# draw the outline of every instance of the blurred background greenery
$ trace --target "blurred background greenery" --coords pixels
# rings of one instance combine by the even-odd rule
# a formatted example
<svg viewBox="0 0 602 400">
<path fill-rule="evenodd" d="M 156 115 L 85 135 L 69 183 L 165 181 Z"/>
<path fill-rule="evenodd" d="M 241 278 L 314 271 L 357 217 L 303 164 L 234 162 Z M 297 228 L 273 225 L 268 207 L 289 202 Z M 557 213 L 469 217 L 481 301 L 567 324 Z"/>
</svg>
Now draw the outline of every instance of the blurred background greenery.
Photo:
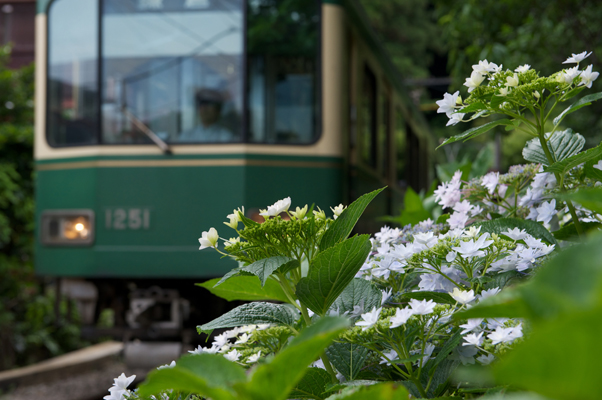
<svg viewBox="0 0 602 400">
<path fill-rule="evenodd" d="M 471 66 L 484 58 L 511 70 L 525 63 L 547 75 L 563 68 L 562 62 L 573 53 L 594 51 L 582 66 L 593 64 L 595 70 L 600 70 L 602 26 L 602 8 L 597 0 L 560 0 L 552 2 L 545 0 L 361 0 L 371 24 L 406 82 L 414 91 L 414 96 L 427 114 L 432 132 L 439 138 L 452 136 L 469 128 L 466 123 L 446 128 L 447 116 L 436 113 L 436 100 L 442 99 L 445 92 L 452 93 L 459 89 L 463 96 L 467 93 L 463 83 L 472 71 Z M 587 140 L 586 148 L 596 145 L 602 140 L 602 103 L 594 103 L 577 114 L 566 118 L 564 125 L 585 136 Z M 505 132 L 500 127 L 497 131 L 499 146 L 499 169 L 505 173 L 510 165 L 524 163 L 521 150 L 528 137 L 516 131 Z M 449 145 L 436 152 L 437 163 L 458 162 L 475 158 L 481 148 L 494 140 L 495 134 L 488 134 L 470 142 Z M 602 90 L 601 81 L 595 81 L 590 93 Z"/>
</svg>

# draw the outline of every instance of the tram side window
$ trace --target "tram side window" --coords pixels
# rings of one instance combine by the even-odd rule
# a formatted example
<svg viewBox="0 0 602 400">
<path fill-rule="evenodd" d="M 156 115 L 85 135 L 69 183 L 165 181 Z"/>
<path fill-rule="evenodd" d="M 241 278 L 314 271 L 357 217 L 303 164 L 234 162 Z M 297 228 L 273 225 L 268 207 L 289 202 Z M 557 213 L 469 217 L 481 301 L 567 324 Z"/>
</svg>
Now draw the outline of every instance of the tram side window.
<svg viewBox="0 0 602 400">
<path fill-rule="evenodd" d="M 362 159 L 365 164 L 372 167 L 377 167 L 377 157 L 377 84 L 375 75 L 367 65 L 364 68 L 360 104 L 360 130 L 361 152 Z"/>
<path fill-rule="evenodd" d="M 48 49 L 48 94 L 47 117 L 47 141 L 54 146 L 83 145 L 98 143 L 98 79 L 97 75 L 98 55 L 98 9 L 96 0 L 55 0 L 49 10 Z"/>
<path fill-rule="evenodd" d="M 382 110 L 379 133 L 379 151 L 381 155 L 380 158 L 380 167 L 383 177 L 388 178 L 390 173 L 390 151 L 391 147 L 390 116 L 390 97 L 389 93 L 385 91 L 381 98 L 381 104 Z"/>
<path fill-rule="evenodd" d="M 396 164 L 396 174 L 399 187 L 404 188 L 408 187 L 408 157 L 409 159 L 407 140 L 407 134 L 405 121 L 401 112 L 399 109 L 397 109 L 395 119 L 395 142 Z"/>
<path fill-rule="evenodd" d="M 319 19 L 320 2 L 316 0 L 291 0 L 287 1 L 267 0 L 251 0 L 247 2 L 248 98 L 248 108 L 249 114 L 248 129 L 250 142 L 263 143 L 301 144 L 314 142 L 318 135 L 319 106 L 318 69 L 319 34 L 320 30 Z"/>
<path fill-rule="evenodd" d="M 136 120 L 143 123 L 166 142 L 195 143 L 235 142 L 242 140 L 244 19 L 242 0 L 220 1 L 190 1 L 102 0 L 102 51 L 103 59 L 102 93 L 103 143 L 148 143 L 149 139 L 137 127 Z"/>
</svg>

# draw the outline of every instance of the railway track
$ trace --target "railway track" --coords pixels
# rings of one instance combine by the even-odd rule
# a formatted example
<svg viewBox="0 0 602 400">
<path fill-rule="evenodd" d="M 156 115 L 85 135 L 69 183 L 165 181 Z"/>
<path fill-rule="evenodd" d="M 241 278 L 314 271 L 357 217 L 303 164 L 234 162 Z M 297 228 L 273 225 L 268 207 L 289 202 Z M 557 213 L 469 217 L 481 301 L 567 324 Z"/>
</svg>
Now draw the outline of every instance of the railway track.
<svg viewBox="0 0 602 400">
<path fill-rule="evenodd" d="M 163 364 L 177 358 L 176 352 L 182 352 L 182 346 L 175 343 L 166 344 L 154 343 L 129 343 L 125 345 L 120 342 L 105 342 L 92 346 L 26 367 L 0 372 L 0 400 L 31 400 L 35 399 L 56 400 L 97 400 L 108 394 L 108 389 L 113 383 L 113 379 L 124 372 L 127 376 L 136 375 L 135 384 L 142 382 L 148 372 L 158 365 Z M 158 354 L 154 359 L 147 354 Z M 146 358 L 139 355 L 146 354 Z"/>
</svg>

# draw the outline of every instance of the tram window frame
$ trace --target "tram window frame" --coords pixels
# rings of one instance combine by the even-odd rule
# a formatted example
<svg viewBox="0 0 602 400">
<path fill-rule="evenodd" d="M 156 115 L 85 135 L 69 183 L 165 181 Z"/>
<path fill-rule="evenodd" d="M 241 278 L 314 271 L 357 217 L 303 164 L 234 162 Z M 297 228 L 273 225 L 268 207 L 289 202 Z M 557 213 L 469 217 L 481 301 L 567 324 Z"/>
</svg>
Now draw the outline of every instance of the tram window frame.
<svg viewBox="0 0 602 400">
<path fill-rule="evenodd" d="M 185 146 L 190 145 L 220 144 L 227 145 L 243 144 L 289 146 L 312 146 L 321 139 L 323 134 L 322 95 L 323 90 L 322 77 L 322 46 L 323 30 L 322 23 L 323 19 L 322 4 L 321 0 L 314 0 L 316 5 L 317 29 L 315 55 L 313 116 L 313 136 L 308 142 L 266 141 L 251 141 L 249 137 L 249 102 L 248 95 L 249 73 L 248 69 L 249 57 L 247 50 L 248 32 L 247 1 L 243 0 L 242 13 L 244 35 L 242 53 L 242 100 L 243 106 L 241 112 L 242 122 L 240 140 L 224 142 L 186 142 L 168 141 L 169 145 Z M 49 85 L 50 77 L 48 73 L 50 65 L 50 55 L 51 46 L 49 33 L 51 29 L 52 22 L 50 19 L 51 7 L 61 0 L 50 0 L 46 7 L 46 13 L 48 20 L 46 27 L 46 73 L 45 136 L 47 144 L 53 148 L 61 148 L 91 146 L 131 146 L 148 145 L 153 146 L 153 142 L 143 143 L 131 143 L 119 142 L 113 143 L 103 140 L 102 134 L 103 130 L 102 111 L 102 95 L 104 88 L 102 65 L 103 61 L 102 56 L 102 20 L 103 16 L 102 7 L 102 0 L 95 2 L 98 6 L 96 22 L 97 26 L 96 39 L 96 87 L 97 91 L 95 100 L 97 104 L 96 123 L 94 135 L 95 139 L 93 143 L 72 144 L 64 143 L 56 143 L 51 136 L 50 119 L 50 96 Z"/>
<path fill-rule="evenodd" d="M 378 110 L 379 90 L 377 77 L 373 70 L 366 61 L 363 68 L 360 90 L 360 98 L 358 110 L 359 118 L 359 129 L 360 157 L 361 163 L 375 170 L 378 170 Z"/>
<path fill-rule="evenodd" d="M 392 165 L 391 148 L 392 141 L 391 134 L 391 112 L 392 104 L 391 91 L 386 83 L 382 88 L 380 95 L 380 116 L 378 133 L 379 163 L 379 169 L 382 176 L 386 181 L 391 175 L 391 163 Z"/>
</svg>

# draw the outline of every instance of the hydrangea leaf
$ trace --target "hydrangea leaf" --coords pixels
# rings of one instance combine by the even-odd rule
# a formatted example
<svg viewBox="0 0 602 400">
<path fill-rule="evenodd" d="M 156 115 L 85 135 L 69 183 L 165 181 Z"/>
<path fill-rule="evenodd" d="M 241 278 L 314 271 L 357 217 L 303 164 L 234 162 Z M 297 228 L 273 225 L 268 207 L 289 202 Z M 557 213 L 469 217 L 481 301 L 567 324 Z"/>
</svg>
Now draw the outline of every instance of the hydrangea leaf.
<svg viewBox="0 0 602 400">
<path fill-rule="evenodd" d="M 319 246 L 320 251 L 323 251 L 334 246 L 347 238 L 352 231 L 354 227 L 368 205 L 384 188 L 382 188 L 362 195 L 344 210 L 341 214 L 330 226 L 321 238 Z"/>
<path fill-rule="evenodd" d="M 347 343 L 334 343 L 326 349 L 326 354 L 329 360 L 340 374 L 341 373 L 347 380 L 351 380 L 355 379 L 361 370 L 368 355 L 369 351 L 367 348 L 357 344 Z"/>
<path fill-rule="evenodd" d="M 507 231 L 515 228 L 522 229 L 535 238 L 551 244 L 557 245 L 557 242 L 552 234 L 542 225 L 534 221 L 514 218 L 499 218 L 494 220 L 479 222 L 472 225 L 476 227 L 481 227 L 481 233 L 487 232 L 491 234 L 494 233 L 500 235 Z"/>
<path fill-rule="evenodd" d="M 308 368 L 306 374 L 293 390 L 290 394 L 290 397 L 296 399 L 309 399 L 324 400 L 334 392 L 333 390 L 327 390 L 326 388 L 333 380 L 326 370 L 319 368 Z"/>
<path fill-rule="evenodd" d="M 602 182 L 602 170 L 593 167 L 595 166 L 602 157 L 599 159 L 596 158 L 591 160 L 586 163 L 584 168 L 586 177 L 596 181 Z"/>
<path fill-rule="evenodd" d="M 451 304 L 453 305 L 457 303 L 448 293 L 437 292 L 427 291 L 418 291 L 416 292 L 410 292 L 402 294 L 402 300 L 407 301 L 411 299 L 421 300 L 432 300 L 440 304 Z"/>
<path fill-rule="evenodd" d="M 228 361 L 222 355 L 203 354 L 185 356 L 179 359 L 175 367 L 152 371 L 148 376 L 146 380 L 139 388 L 139 394 L 146 397 L 156 394 L 163 391 L 171 390 L 195 393 L 204 397 L 210 397 L 216 400 L 233 400 L 238 398 L 230 386 L 236 383 L 245 382 L 247 378 L 244 369 L 235 363 Z"/>
<path fill-rule="evenodd" d="M 554 132 L 549 140 L 547 144 L 550 151 L 556 161 L 562 161 L 580 152 L 585 144 L 585 138 L 581 135 L 573 132 L 570 128 L 566 130 Z M 523 149 L 522 153 L 525 160 L 535 163 L 540 163 L 547 167 L 550 164 L 541 145 L 539 137 L 528 141 Z"/>
<path fill-rule="evenodd" d="M 308 276 L 301 279 L 296 286 L 296 293 L 299 300 L 317 314 L 324 315 L 336 299 L 353 279 L 365 261 L 370 251 L 371 247 L 368 235 L 360 235 L 348 239 L 318 254 L 314 259 L 309 269 Z"/>
<path fill-rule="evenodd" d="M 602 96 L 602 92 L 592 94 L 585 96 L 567 108 L 553 120 L 554 126 L 558 126 L 563 119 L 569 114 L 576 111 L 581 108 L 590 105 L 594 101 L 599 100 Z"/>
<path fill-rule="evenodd" d="M 485 109 L 487 109 L 487 106 L 484 104 L 480 102 L 478 102 L 476 103 L 470 104 L 469 106 L 465 107 L 458 112 L 462 113 L 466 113 L 478 111 Z"/>
<path fill-rule="evenodd" d="M 408 400 L 409 396 L 407 389 L 401 386 L 401 382 L 396 383 L 392 382 L 388 382 L 365 386 L 361 385 L 349 386 L 340 394 L 336 394 L 328 398 L 328 400 Z"/>
<path fill-rule="evenodd" d="M 215 285 L 220 281 L 220 277 L 205 282 L 196 284 L 208 290 L 215 295 L 229 301 L 238 300 L 252 301 L 257 300 L 274 300 L 276 301 L 289 302 L 287 297 L 277 282 L 273 280 L 268 280 L 262 288 L 261 281 L 255 276 L 235 276 L 218 286 Z"/>
<path fill-rule="evenodd" d="M 241 268 L 237 267 L 238 268 L 234 268 L 228 272 L 220 279 L 215 283 L 214 287 L 216 287 L 220 285 L 229 279 L 235 276 L 244 275 L 248 275 L 246 276 L 254 275 L 252 274 L 241 270 Z"/>
<path fill-rule="evenodd" d="M 425 367 L 432 371 L 435 368 L 443 361 L 444 361 L 451 352 L 459 345 L 462 340 L 462 335 L 460 334 L 460 330 L 458 330 L 446 341 L 442 348 L 438 353 L 436 357 L 428 361 L 427 365 Z"/>
<path fill-rule="evenodd" d="M 354 278 L 348 286 L 343 291 L 333 304 L 330 309 L 338 311 L 340 315 L 353 312 L 355 307 L 357 307 L 364 312 L 364 310 L 371 310 L 375 307 L 380 307 L 382 298 L 382 292 L 370 282 L 364 279 Z"/>
<path fill-rule="evenodd" d="M 262 302 L 251 302 L 253 303 L 244 304 L 224 314 L 208 323 L 196 327 L 198 332 L 210 332 L 215 329 L 236 327 L 240 326 L 256 324 L 274 324 L 291 326 L 296 322 L 299 317 L 299 313 L 293 306 L 286 304 L 278 304 Z"/>
<path fill-rule="evenodd" d="M 602 157 L 602 145 L 598 146 L 580 153 L 574 155 L 561 161 L 558 161 L 544 168 L 544 172 L 552 172 L 557 173 L 563 175 L 573 168 L 580 164 L 588 162 L 588 161 Z"/>
<path fill-rule="evenodd" d="M 599 399 L 602 392 L 602 383 L 599 364 L 602 357 L 602 348 L 600 344 L 600 332 L 602 332 L 602 306 L 588 310 L 575 312 L 534 327 L 528 338 L 509 353 L 493 368 L 494 375 L 500 383 L 511 384 L 516 387 L 534 391 L 554 399 L 563 400 L 581 399 L 586 400 Z M 567 363 L 578 367 L 572 368 L 557 368 Z"/>
<path fill-rule="evenodd" d="M 261 285 L 264 286 L 269 277 L 275 272 L 279 270 L 282 272 L 286 272 L 292 268 L 298 267 L 299 265 L 298 261 L 289 257 L 279 256 L 275 256 L 259 260 L 247 266 L 240 267 L 240 270 L 250 273 L 258 277 L 261 282 Z"/>
<path fill-rule="evenodd" d="M 512 124 L 512 121 L 508 119 L 503 119 L 499 120 L 493 121 L 477 127 L 472 128 L 458 135 L 449 138 L 436 148 L 437 149 L 447 144 L 462 140 L 466 141 L 487 132 L 497 126 L 502 125 L 508 125 Z"/>
<path fill-rule="evenodd" d="M 290 398 L 289 394 L 303 378 L 309 365 L 316 360 L 328 345 L 349 326 L 349 322 L 346 318 L 334 317 L 325 317 L 301 331 L 299 335 L 291 341 L 289 345 L 274 357 L 269 363 L 258 366 L 252 376 L 251 381 L 246 384 L 235 385 L 235 389 L 251 400 L 283 400 Z"/>
<path fill-rule="evenodd" d="M 579 190 L 571 193 L 564 193 L 555 195 L 554 197 L 561 200 L 570 200 L 575 202 L 588 209 L 597 213 L 602 213 L 602 188 L 583 188 Z"/>
<path fill-rule="evenodd" d="M 581 242 L 581 238 L 576 228 L 574 222 L 564 226 L 560 229 L 553 232 L 554 237 L 558 240 L 565 240 L 570 241 Z M 583 232 L 588 232 L 602 227 L 602 224 L 595 222 L 580 222 Z"/>
</svg>

